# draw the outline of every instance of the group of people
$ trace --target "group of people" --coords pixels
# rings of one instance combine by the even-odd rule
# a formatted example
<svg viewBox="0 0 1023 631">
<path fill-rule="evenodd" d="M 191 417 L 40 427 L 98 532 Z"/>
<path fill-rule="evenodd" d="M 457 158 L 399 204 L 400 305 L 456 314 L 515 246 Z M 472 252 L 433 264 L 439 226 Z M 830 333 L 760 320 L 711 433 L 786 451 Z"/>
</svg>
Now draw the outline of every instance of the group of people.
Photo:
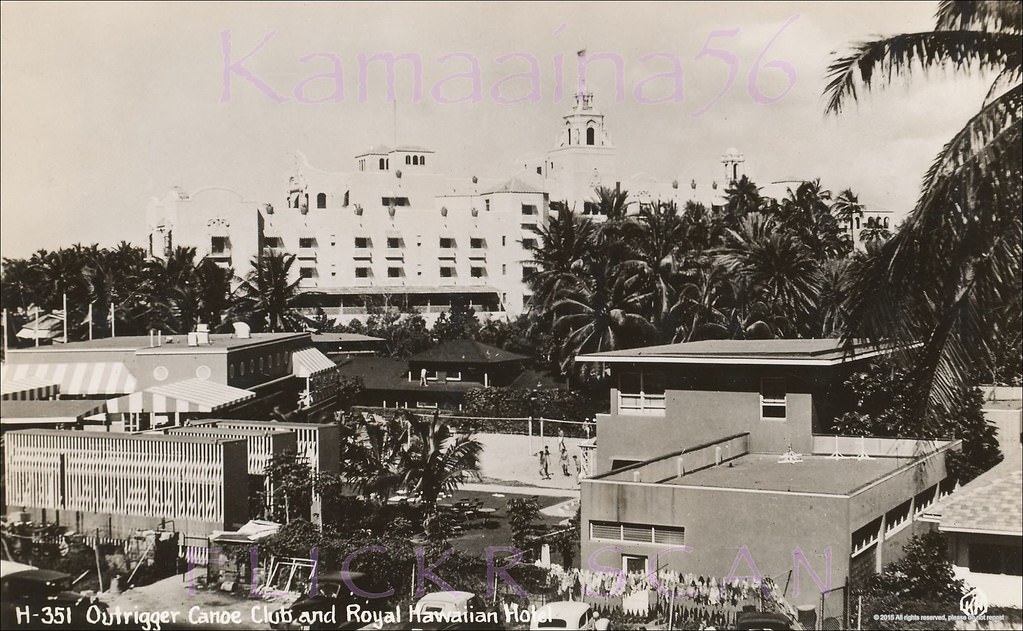
<svg viewBox="0 0 1023 631">
<path fill-rule="evenodd" d="M 552 474 L 550 468 L 551 462 L 551 453 L 549 447 L 545 445 L 536 455 L 539 457 L 539 472 L 542 479 L 548 480 L 552 478 Z M 571 474 L 569 468 L 569 457 L 563 429 L 559 431 L 558 447 L 559 451 L 559 461 L 564 476 L 568 478 Z M 572 457 L 577 478 L 581 475 L 581 465 L 578 455 L 573 455 Z"/>
</svg>

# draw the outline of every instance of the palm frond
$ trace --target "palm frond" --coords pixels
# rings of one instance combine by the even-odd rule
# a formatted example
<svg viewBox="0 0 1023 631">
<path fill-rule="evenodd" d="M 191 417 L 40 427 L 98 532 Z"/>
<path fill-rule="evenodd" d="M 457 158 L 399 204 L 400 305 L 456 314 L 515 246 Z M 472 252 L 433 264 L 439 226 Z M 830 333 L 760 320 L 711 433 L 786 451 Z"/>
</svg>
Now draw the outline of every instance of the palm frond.
<svg viewBox="0 0 1023 631">
<path fill-rule="evenodd" d="M 858 100 L 857 83 L 869 90 L 876 81 L 883 85 L 900 75 L 908 74 L 916 67 L 923 70 L 939 67 L 945 67 L 961 72 L 974 68 L 999 72 L 1008 68 L 1019 68 L 1021 59 L 1019 35 L 976 31 L 948 30 L 900 35 L 856 45 L 852 53 L 837 59 L 829 66 L 827 75 L 828 81 L 824 94 L 827 99 L 826 113 L 839 113 L 848 99 Z"/>
</svg>

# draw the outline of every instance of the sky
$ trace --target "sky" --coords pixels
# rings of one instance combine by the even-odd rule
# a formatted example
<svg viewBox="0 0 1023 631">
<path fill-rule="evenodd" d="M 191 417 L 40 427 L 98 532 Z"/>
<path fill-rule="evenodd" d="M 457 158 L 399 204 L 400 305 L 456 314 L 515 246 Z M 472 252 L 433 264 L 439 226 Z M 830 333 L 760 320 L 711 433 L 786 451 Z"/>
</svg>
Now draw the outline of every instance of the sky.
<svg viewBox="0 0 1023 631">
<path fill-rule="evenodd" d="M 730 146 L 744 152 L 746 172 L 757 182 L 817 178 L 834 193 L 850 187 L 868 207 L 907 212 L 913 206 L 924 171 L 942 146 L 979 108 L 986 90 L 982 78 L 933 74 L 899 78 L 886 90 L 872 92 L 837 116 L 823 115 L 827 65 L 854 42 L 898 33 L 932 30 L 936 2 L 799 3 L 795 2 L 669 3 L 233 3 L 1 3 L 0 16 L 0 255 L 12 258 L 76 243 L 144 243 L 146 202 L 178 186 L 189 192 L 209 185 L 235 189 L 254 201 L 282 202 L 296 149 L 320 169 L 353 170 L 356 154 L 374 144 L 416 144 L 435 149 L 438 169 L 460 177 L 513 175 L 523 159 L 549 150 L 578 85 L 578 51 L 587 51 L 587 88 L 594 92 L 618 154 L 620 176 L 644 172 L 659 178 L 704 181 L 721 176 L 720 155 Z M 372 57 L 394 54 L 394 102 L 389 98 L 384 63 Z M 414 66 L 417 60 L 423 77 L 417 95 Z"/>
</svg>

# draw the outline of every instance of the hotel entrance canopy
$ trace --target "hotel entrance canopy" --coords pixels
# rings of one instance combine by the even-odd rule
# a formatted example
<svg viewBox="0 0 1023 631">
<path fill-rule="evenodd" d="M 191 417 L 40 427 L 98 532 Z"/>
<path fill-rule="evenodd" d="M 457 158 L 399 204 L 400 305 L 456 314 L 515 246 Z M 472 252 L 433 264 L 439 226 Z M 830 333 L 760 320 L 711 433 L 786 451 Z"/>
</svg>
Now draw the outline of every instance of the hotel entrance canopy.
<svg viewBox="0 0 1023 631">
<path fill-rule="evenodd" d="M 154 387 L 107 401 L 107 412 L 112 413 L 129 413 L 214 412 L 253 398 L 257 395 L 251 391 L 196 378 Z"/>
</svg>

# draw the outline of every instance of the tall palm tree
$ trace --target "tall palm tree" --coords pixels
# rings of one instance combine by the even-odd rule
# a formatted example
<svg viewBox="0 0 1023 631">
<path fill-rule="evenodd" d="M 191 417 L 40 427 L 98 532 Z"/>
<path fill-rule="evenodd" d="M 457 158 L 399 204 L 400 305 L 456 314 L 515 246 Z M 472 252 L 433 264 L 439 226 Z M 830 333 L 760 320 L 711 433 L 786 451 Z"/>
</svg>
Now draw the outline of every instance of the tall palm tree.
<svg viewBox="0 0 1023 631">
<path fill-rule="evenodd" d="M 618 221 L 625 218 L 629 207 L 633 202 L 628 199 L 629 195 L 628 191 L 618 188 L 614 188 L 602 186 L 597 186 L 594 190 L 595 198 L 591 202 L 599 215 L 605 216 L 609 222 Z"/>
<path fill-rule="evenodd" d="M 554 306 L 554 332 L 564 337 L 560 352 L 561 370 L 567 370 L 572 363 L 576 354 L 626 348 L 646 341 L 654 334 L 653 326 L 646 317 L 650 295 L 638 288 L 635 277 L 620 273 L 620 266 L 608 257 L 588 259 L 579 276 L 579 284 L 564 291 Z"/>
<path fill-rule="evenodd" d="M 832 199 L 832 193 L 822 187 L 819 178 L 811 181 L 802 182 L 795 190 L 789 189 L 786 196 L 774 210 L 782 226 L 796 235 L 810 250 L 818 261 L 846 256 L 852 249 L 852 241 L 837 217 L 831 213 L 835 205 Z M 844 198 L 840 207 L 844 208 L 851 201 Z"/>
<path fill-rule="evenodd" d="M 343 445 L 342 471 L 345 478 L 360 494 L 382 500 L 390 496 L 403 485 L 402 464 L 405 450 L 410 440 L 410 425 L 393 416 L 379 422 L 365 419 L 358 423 L 355 431 L 347 435 Z"/>
<path fill-rule="evenodd" d="M 623 265 L 622 272 L 636 274 L 644 289 L 651 297 L 653 323 L 664 338 L 670 338 L 676 327 L 669 322 L 672 307 L 677 303 L 681 281 L 678 252 L 684 241 L 685 227 L 674 203 L 659 202 L 642 207 L 639 214 L 627 227 L 625 235 L 631 245 L 632 258 Z"/>
<path fill-rule="evenodd" d="M 848 338 L 864 336 L 878 342 L 887 339 L 907 345 L 920 341 L 924 346 L 913 354 L 917 406 L 926 415 L 951 411 L 972 370 L 990 354 L 994 324 L 987 316 L 1009 293 L 1019 292 L 1022 231 L 1020 214 L 1023 162 L 1021 59 L 1023 55 L 1023 7 L 1017 2 L 988 1 L 939 3 L 934 31 L 898 35 L 857 45 L 851 54 L 834 60 L 829 70 L 826 113 L 838 113 L 857 96 L 857 86 L 868 88 L 919 69 L 947 68 L 955 72 L 981 71 L 995 76 L 978 113 L 944 146 L 925 175 L 917 203 L 897 234 L 863 265 L 855 265 L 849 300 Z"/>
<path fill-rule="evenodd" d="M 251 260 L 251 270 L 242 281 L 237 290 L 239 300 L 235 310 L 248 318 L 254 327 L 272 332 L 301 330 L 304 326 L 303 318 L 295 306 L 295 300 L 299 293 L 300 280 L 296 277 L 293 281 L 291 272 L 296 260 L 296 255 L 270 250 Z"/>
<path fill-rule="evenodd" d="M 537 270 L 529 279 L 529 284 L 533 291 L 533 306 L 540 312 L 550 311 L 563 288 L 574 286 L 578 281 L 578 274 L 584 263 L 585 258 L 593 255 L 596 242 L 596 227 L 590 220 L 577 215 L 573 211 L 565 209 L 545 225 L 537 229 L 539 237 L 539 246 L 532 251 L 532 260 L 537 266 Z"/>
<path fill-rule="evenodd" d="M 764 199 L 760 194 L 760 189 L 747 175 L 743 175 L 740 179 L 730 182 L 725 192 L 726 205 L 725 206 L 729 224 L 733 226 L 744 217 L 750 213 L 762 211 Z"/>
</svg>

